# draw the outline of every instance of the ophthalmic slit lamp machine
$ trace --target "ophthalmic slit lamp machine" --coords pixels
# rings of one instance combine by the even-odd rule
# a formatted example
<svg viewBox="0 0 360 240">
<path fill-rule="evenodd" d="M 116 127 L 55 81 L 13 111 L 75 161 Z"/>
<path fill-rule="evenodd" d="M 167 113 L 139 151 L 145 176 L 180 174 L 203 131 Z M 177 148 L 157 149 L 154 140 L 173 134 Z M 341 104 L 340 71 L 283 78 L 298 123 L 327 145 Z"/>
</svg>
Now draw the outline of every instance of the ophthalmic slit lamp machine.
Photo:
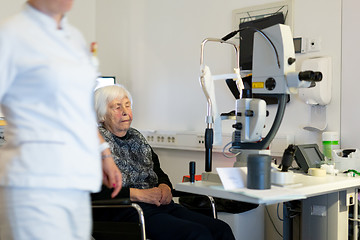
<svg viewBox="0 0 360 240">
<path fill-rule="evenodd" d="M 233 125 L 234 130 L 232 136 L 231 146 L 228 151 L 236 156 L 236 161 L 233 167 L 239 167 L 246 166 L 247 162 L 247 158 L 249 154 L 270 154 L 268 147 L 278 131 L 284 115 L 288 94 L 295 93 L 298 88 L 307 88 L 315 86 L 315 83 L 322 80 L 322 73 L 309 70 L 301 72 L 295 72 L 295 54 L 292 34 L 289 25 L 278 24 L 262 30 L 255 29 L 254 37 L 253 60 L 253 66 L 251 82 L 246 89 L 240 76 L 239 59 L 239 47 L 233 43 L 227 41 L 245 28 L 234 31 L 230 33 L 221 39 L 213 38 L 208 38 L 203 41 L 201 45 L 200 74 L 200 83 L 207 101 L 207 112 L 206 121 L 207 127 L 205 131 L 205 172 L 212 172 L 212 156 L 214 113 L 212 102 L 207 84 L 212 77 L 208 68 L 204 63 L 204 48 L 206 43 L 210 41 L 229 44 L 233 46 L 235 50 L 236 60 L 233 77 L 235 84 L 227 82 L 229 87 L 236 85 L 237 89 L 232 88 L 231 91 L 237 99 L 235 103 L 235 122 Z M 264 127 L 267 113 L 266 108 L 266 102 L 261 99 L 253 98 L 251 93 L 255 93 L 259 96 L 268 96 L 276 98 L 278 102 L 277 111 L 274 120 L 270 129 L 266 136 L 262 138 L 262 131 Z"/>
</svg>

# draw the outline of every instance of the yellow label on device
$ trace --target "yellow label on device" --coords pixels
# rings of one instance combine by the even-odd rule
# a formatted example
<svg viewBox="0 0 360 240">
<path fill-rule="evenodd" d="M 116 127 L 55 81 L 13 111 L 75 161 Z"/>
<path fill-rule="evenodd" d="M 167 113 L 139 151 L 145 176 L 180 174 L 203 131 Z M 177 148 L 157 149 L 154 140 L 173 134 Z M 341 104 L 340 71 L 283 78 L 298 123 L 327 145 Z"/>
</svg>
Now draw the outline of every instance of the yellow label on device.
<svg viewBox="0 0 360 240">
<path fill-rule="evenodd" d="M 264 88 L 264 82 L 253 82 L 252 84 L 252 88 Z"/>
<path fill-rule="evenodd" d="M 0 118 L 0 126 L 4 126 L 7 125 L 5 120 L 1 120 Z"/>
</svg>

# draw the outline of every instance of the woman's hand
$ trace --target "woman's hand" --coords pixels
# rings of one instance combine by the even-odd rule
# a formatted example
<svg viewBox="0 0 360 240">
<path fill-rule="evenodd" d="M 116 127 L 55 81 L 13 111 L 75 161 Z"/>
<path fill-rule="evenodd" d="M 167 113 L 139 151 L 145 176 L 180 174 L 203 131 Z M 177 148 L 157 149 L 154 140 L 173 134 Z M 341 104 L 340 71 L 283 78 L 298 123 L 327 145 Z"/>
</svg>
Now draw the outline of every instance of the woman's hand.
<svg viewBox="0 0 360 240">
<path fill-rule="evenodd" d="M 156 187 L 148 189 L 140 189 L 130 188 L 130 200 L 133 201 L 143 202 L 156 205 L 156 206 L 165 205 L 169 204 L 170 203 L 172 199 L 172 195 L 171 190 L 169 186 L 165 184 L 161 184 L 157 187 Z"/>
<path fill-rule="evenodd" d="M 122 187 L 122 175 L 119 169 L 115 163 L 110 150 L 111 149 L 107 148 L 103 150 L 101 154 L 102 160 L 103 183 L 103 184 L 109 188 L 114 188 L 113 193 L 112 191 L 111 197 L 114 198 L 120 191 Z M 101 144 L 105 142 L 103 137 L 102 136 L 98 130 L 98 136 Z"/>
<path fill-rule="evenodd" d="M 119 169 L 115 163 L 112 157 L 107 157 L 102 159 L 103 180 L 103 184 L 107 186 L 109 188 L 114 188 L 113 193 L 112 191 L 111 197 L 113 198 L 120 192 L 122 185 L 122 175 Z"/>
<path fill-rule="evenodd" d="M 160 206 L 161 204 L 162 193 L 160 188 L 156 187 L 148 189 L 140 189 L 130 188 L 130 200 L 133 201 L 142 202 L 151 204 L 155 204 L 156 206 Z"/>
<path fill-rule="evenodd" d="M 164 184 L 160 184 L 158 187 L 160 190 L 161 188 L 161 199 L 160 201 L 161 205 L 166 205 L 170 203 L 172 199 L 173 195 L 172 197 L 171 189 L 168 185 Z"/>
</svg>

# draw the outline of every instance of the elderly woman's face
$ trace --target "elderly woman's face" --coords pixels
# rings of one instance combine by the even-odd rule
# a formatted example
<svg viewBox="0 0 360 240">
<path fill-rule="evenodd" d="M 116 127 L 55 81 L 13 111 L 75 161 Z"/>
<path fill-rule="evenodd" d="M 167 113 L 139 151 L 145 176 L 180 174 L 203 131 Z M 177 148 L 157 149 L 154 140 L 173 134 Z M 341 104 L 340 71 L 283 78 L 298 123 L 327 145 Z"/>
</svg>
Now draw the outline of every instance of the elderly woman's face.
<svg viewBox="0 0 360 240">
<path fill-rule="evenodd" d="M 120 137 L 125 136 L 131 124 L 133 116 L 132 115 L 131 103 L 129 99 L 125 97 L 121 99 L 115 99 L 108 104 L 107 108 L 107 112 L 105 116 L 104 127 L 115 135 Z"/>
</svg>

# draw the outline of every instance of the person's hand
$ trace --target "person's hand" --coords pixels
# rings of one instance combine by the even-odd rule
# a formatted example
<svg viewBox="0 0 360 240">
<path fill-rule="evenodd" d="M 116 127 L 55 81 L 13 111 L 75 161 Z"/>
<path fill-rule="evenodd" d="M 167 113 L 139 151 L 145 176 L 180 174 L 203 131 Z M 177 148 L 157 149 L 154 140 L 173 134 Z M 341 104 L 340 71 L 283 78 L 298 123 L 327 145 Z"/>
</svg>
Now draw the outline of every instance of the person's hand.
<svg viewBox="0 0 360 240">
<path fill-rule="evenodd" d="M 140 189 L 130 188 L 130 200 L 132 201 L 143 202 L 151 204 L 155 204 L 156 206 L 160 206 L 161 204 L 161 199 L 162 195 L 161 193 L 161 189 L 157 187 L 153 187 L 155 188 L 145 189 Z"/>
<path fill-rule="evenodd" d="M 164 184 L 160 184 L 158 187 L 161 191 L 161 197 L 160 201 L 161 205 L 166 205 L 170 203 L 172 199 L 173 195 L 172 197 L 171 189 L 168 185 Z"/>
<path fill-rule="evenodd" d="M 119 169 L 115 163 L 111 155 L 106 155 L 108 156 L 102 159 L 103 180 L 103 184 L 109 188 L 114 188 L 113 193 L 112 191 L 111 197 L 113 198 L 120 192 L 122 185 L 122 175 Z"/>
<path fill-rule="evenodd" d="M 103 182 L 103 184 L 109 188 L 114 188 L 113 193 L 112 191 L 111 197 L 113 198 L 120 192 L 122 185 L 122 175 L 119 169 L 115 163 L 110 150 L 111 149 L 107 148 L 101 151 L 102 160 Z M 100 143 L 106 142 L 98 130 L 98 135 Z"/>
</svg>

